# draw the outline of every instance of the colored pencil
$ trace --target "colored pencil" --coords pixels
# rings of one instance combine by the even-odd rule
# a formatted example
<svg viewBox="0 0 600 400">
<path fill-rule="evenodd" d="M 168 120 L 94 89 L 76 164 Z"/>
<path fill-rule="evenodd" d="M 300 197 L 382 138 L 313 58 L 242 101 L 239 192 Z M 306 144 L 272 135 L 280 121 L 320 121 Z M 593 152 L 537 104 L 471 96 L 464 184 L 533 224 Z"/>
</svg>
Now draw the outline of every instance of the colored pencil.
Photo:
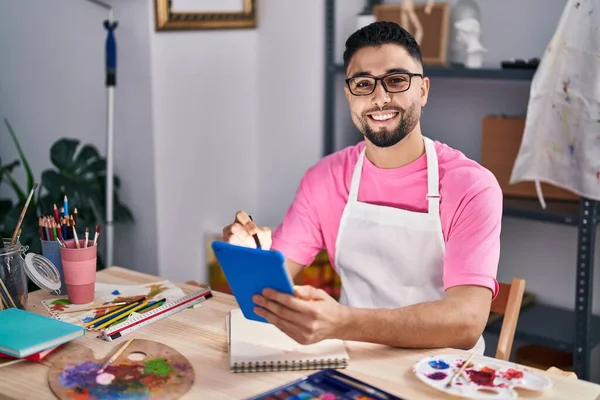
<svg viewBox="0 0 600 400">
<path fill-rule="evenodd" d="M 116 302 L 118 303 L 107 304 L 99 306 L 72 310 L 67 310 L 60 312 L 63 313 L 68 313 L 79 312 L 95 310 L 99 310 L 107 308 L 112 308 L 124 305 L 130 304 L 132 303 L 124 302 Z"/>
<path fill-rule="evenodd" d="M 139 314 L 143 314 L 155 308 L 162 306 L 166 301 L 167 300 L 163 298 L 163 299 L 156 301 L 149 302 L 146 306 L 136 311 Z M 125 321 L 129 317 L 129 313 L 128 315 L 113 322 L 108 326 L 112 326 L 111 327 Z"/>
<path fill-rule="evenodd" d="M 84 327 L 88 327 L 94 325 L 104 322 L 109 319 L 109 318 L 126 311 L 129 309 L 134 307 L 142 302 L 142 300 L 138 300 L 136 301 L 128 304 L 110 312 L 91 321 L 90 321 L 84 325 Z"/>
<path fill-rule="evenodd" d="M 34 192 L 37 188 L 39 184 L 35 183 L 34 184 L 30 192 L 25 204 L 23 208 L 16 226 L 11 239 L 10 245 L 13 246 L 15 245 L 17 237 L 17 235 L 21 227 L 25 214 L 27 210 L 32 197 L 33 197 Z"/>
<path fill-rule="evenodd" d="M 102 374 L 108 366 L 116 360 L 132 342 L 135 338 L 131 338 L 112 355 L 101 367 L 97 372 L 97 374 Z"/>
<path fill-rule="evenodd" d="M 96 325 L 94 328 L 98 330 L 102 329 L 110 325 L 114 322 L 121 319 L 125 319 L 129 317 L 132 313 L 146 307 L 148 303 L 147 301 L 146 301 L 142 303 L 133 308 L 126 311 L 111 319 L 106 321 L 99 325 Z"/>
</svg>

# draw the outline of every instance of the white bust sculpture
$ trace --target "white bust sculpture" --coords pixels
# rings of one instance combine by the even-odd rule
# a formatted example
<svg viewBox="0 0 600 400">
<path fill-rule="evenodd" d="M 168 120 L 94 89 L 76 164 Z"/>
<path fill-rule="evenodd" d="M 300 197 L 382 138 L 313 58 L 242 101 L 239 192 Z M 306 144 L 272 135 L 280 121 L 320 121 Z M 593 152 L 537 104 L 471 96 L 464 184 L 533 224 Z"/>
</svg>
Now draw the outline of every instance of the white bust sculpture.
<svg viewBox="0 0 600 400">
<path fill-rule="evenodd" d="M 462 60 L 467 68 L 481 68 L 483 63 L 483 56 L 487 51 L 480 42 L 480 24 L 478 20 L 474 18 L 468 18 L 456 21 L 454 25 L 457 31 L 457 40 L 465 46 L 464 60 Z"/>
</svg>

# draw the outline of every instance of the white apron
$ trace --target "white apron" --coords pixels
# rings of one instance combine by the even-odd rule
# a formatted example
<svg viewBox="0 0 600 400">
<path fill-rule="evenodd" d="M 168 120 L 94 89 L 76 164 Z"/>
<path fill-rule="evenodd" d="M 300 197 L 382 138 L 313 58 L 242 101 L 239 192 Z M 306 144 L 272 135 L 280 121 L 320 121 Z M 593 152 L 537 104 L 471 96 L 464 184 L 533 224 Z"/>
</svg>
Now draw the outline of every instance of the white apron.
<svg viewBox="0 0 600 400">
<path fill-rule="evenodd" d="M 566 4 L 555 34 L 547 47 L 532 81 L 524 131 L 519 152 L 515 162 L 510 180 L 511 184 L 526 181 L 534 181 L 541 204 L 545 208 L 540 182 L 546 182 L 591 199 L 600 201 L 600 0 L 570 0 Z"/>
<path fill-rule="evenodd" d="M 443 260 L 445 246 L 440 215 L 439 177 L 438 160 L 433 141 L 424 137 L 427 163 L 428 199 L 428 213 L 414 212 L 402 209 L 359 202 L 357 198 L 365 153 L 363 149 L 355 166 L 350 187 L 348 200 L 342 215 L 336 241 L 335 261 L 341 281 L 340 303 L 353 307 L 368 308 L 400 308 L 423 302 L 438 300 L 445 296 L 443 284 Z M 484 342 L 481 336 L 476 347 L 483 354 Z"/>
</svg>

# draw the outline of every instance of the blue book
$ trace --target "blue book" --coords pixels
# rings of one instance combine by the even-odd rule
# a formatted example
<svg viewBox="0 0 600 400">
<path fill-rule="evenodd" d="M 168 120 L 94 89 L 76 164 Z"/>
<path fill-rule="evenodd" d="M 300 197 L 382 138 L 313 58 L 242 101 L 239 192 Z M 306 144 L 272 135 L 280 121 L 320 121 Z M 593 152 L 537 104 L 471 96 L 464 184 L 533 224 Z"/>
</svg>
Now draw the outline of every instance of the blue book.
<svg viewBox="0 0 600 400">
<path fill-rule="evenodd" d="M 0 311 L 0 352 L 19 358 L 23 358 L 41 351 L 76 339 L 85 335 L 85 328 L 69 323 L 53 319 L 43 315 L 15 308 L 11 308 Z"/>
</svg>

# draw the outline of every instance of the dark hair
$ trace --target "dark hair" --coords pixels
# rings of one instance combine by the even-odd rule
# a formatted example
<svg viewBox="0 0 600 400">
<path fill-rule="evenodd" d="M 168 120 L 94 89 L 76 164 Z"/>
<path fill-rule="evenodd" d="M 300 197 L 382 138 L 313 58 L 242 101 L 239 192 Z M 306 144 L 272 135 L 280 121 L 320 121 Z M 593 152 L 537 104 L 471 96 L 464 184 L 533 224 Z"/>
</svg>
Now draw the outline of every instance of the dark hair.
<svg viewBox="0 0 600 400">
<path fill-rule="evenodd" d="M 345 71 L 353 55 L 361 48 L 371 46 L 379 46 L 385 44 L 395 44 L 404 47 L 411 56 L 422 65 L 422 57 L 420 48 L 414 37 L 397 23 L 385 21 L 376 21 L 354 32 L 347 40 L 345 44 L 346 48 L 343 55 L 344 67 Z"/>
</svg>

